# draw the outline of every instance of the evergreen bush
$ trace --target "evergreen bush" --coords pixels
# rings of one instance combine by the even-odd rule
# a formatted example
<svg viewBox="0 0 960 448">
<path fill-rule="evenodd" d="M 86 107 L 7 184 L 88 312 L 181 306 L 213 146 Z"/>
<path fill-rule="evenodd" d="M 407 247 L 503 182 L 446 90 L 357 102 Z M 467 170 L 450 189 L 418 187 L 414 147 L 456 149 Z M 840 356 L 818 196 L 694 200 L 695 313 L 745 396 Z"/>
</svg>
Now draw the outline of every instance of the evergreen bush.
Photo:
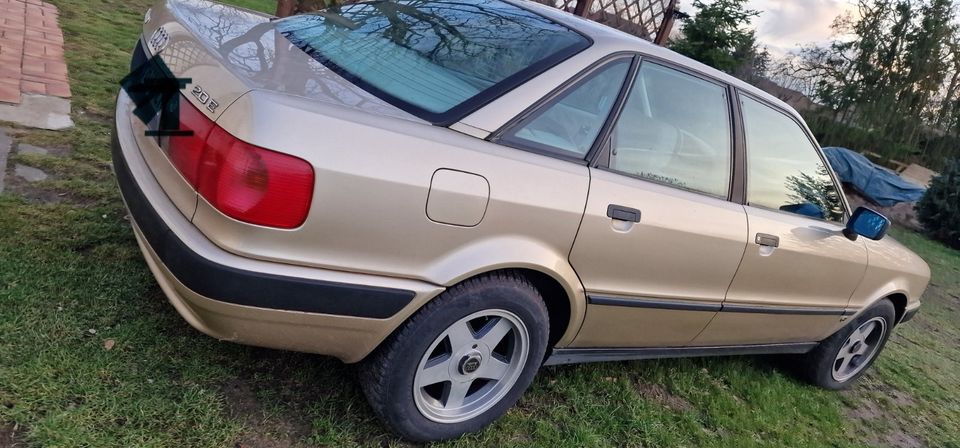
<svg viewBox="0 0 960 448">
<path fill-rule="evenodd" d="M 955 249 L 960 249 L 960 159 L 955 159 L 946 163 L 940 174 L 933 179 L 926 193 L 917 206 L 918 217 L 928 235 L 932 238 L 942 242 Z"/>
</svg>

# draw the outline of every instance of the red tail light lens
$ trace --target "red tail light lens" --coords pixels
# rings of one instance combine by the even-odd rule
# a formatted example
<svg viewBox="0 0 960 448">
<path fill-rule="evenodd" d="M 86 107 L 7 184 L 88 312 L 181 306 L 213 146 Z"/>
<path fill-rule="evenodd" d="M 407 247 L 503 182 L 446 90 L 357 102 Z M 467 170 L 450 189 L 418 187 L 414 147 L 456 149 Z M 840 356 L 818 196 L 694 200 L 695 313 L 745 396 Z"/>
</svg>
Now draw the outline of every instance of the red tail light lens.
<svg viewBox="0 0 960 448">
<path fill-rule="evenodd" d="M 181 129 L 194 130 L 194 135 L 189 137 L 171 137 L 169 151 L 171 162 L 209 203 L 218 210 L 231 218 L 258 225 L 281 228 L 296 228 L 306 220 L 312 198 L 314 175 L 312 166 L 302 159 L 251 145 L 236 138 L 216 125 L 187 101 L 183 99 L 181 110 Z"/>
<path fill-rule="evenodd" d="M 199 193 L 215 207 L 226 215 L 242 221 L 271 227 L 294 228 L 304 223 L 311 202 L 314 177 L 312 167 L 301 159 L 261 148 L 242 142 L 217 126 L 207 139 L 207 148 L 201 161 L 201 179 L 197 189 Z"/>
<path fill-rule="evenodd" d="M 189 136 L 170 136 L 167 145 L 168 155 L 172 163 L 192 186 L 197 186 L 200 160 L 203 153 L 206 139 L 210 132 L 215 126 L 214 122 L 208 118 L 181 95 L 179 111 L 180 117 L 180 129 L 194 132 Z"/>
</svg>

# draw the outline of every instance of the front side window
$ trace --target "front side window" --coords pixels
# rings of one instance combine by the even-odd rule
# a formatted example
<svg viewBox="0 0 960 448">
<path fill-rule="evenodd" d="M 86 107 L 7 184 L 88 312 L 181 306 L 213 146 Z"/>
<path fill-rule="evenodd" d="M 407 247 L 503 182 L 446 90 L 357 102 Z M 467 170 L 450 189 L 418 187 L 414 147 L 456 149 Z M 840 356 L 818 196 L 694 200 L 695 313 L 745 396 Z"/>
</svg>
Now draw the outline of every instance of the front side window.
<svg viewBox="0 0 960 448">
<path fill-rule="evenodd" d="M 602 127 L 611 111 L 622 88 L 631 63 L 631 58 L 623 58 L 598 69 L 526 118 L 500 138 L 499 143 L 522 148 L 554 153 L 575 158 L 583 158 L 593 145 Z"/>
<path fill-rule="evenodd" d="M 752 205 L 838 222 L 843 222 L 844 208 L 838 190 L 826 166 L 800 125 L 785 114 L 748 97 L 740 97 L 746 137 L 748 171 L 747 184 L 747 202 Z"/>
<path fill-rule="evenodd" d="M 333 7 L 318 13 L 295 16 L 277 21 L 277 29 L 296 46 L 366 90 L 399 107 L 432 122 L 450 121 L 449 115 L 467 112 L 532 76 L 589 46 L 589 41 L 581 35 L 544 17 L 499 0 L 402 0 L 365 2 Z"/>
<path fill-rule="evenodd" d="M 611 136 L 610 169 L 676 187 L 726 198 L 730 183 L 731 128 L 727 90 L 724 86 L 653 63 L 643 62 L 630 94 Z"/>
</svg>

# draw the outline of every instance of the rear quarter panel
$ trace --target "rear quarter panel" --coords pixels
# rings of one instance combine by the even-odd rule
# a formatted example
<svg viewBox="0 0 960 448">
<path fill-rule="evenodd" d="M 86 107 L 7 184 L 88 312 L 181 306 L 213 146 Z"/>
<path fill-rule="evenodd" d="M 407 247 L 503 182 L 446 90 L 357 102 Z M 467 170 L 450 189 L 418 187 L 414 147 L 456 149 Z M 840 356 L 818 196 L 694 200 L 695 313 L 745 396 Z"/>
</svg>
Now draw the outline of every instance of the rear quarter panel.
<svg viewBox="0 0 960 448">
<path fill-rule="evenodd" d="M 223 215 L 200 198 L 193 223 L 217 245 L 239 255 L 288 263 L 422 280 L 449 286 L 476 274 L 500 268 L 531 268 L 555 277 L 573 300 L 572 316 L 581 316 L 584 302 L 581 286 L 567 259 L 583 213 L 589 184 L 587 167 L 496 145 L 452 130 L 385 116 L 376 116 L 348 108 L 292 96 L 255 90 L 244 96 L 226 110 L 217 123 L 237 137 L 252 144 L 301 157 L 314 165 L 316 183 L 309 217 L 301 227 L 291 230 L 279 230 L 241 223 Z M 432 175 L 443 168 L 471 173 L 484 177 L 490 185 L 488 206 L 481 222 L 471 228 L 433 222 L 427 217 L 426 206 Z M 578 324 L 575 317 L 568 330 L 569 336 Z"/>
</svg>

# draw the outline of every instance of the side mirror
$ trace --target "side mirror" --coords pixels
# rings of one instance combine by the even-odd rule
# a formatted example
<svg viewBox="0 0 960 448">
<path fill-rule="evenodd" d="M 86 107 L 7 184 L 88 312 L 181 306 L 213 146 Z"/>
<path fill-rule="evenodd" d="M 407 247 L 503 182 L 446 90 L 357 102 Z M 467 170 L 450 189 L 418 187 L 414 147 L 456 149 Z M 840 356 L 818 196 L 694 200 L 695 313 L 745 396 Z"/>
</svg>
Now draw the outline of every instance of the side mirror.
<svg viewBox="0 0 960 448">
<path fill-rule="evenodd" d="M 879 240 L 884 237 L 890 225 L 890 220 L 881 214 L 865 207 L 859 207 L 854 212 L 848 222 L 843 234 L 850 240 L 856 240 L 859 234 L 873 240 Z"/>
</svg>

